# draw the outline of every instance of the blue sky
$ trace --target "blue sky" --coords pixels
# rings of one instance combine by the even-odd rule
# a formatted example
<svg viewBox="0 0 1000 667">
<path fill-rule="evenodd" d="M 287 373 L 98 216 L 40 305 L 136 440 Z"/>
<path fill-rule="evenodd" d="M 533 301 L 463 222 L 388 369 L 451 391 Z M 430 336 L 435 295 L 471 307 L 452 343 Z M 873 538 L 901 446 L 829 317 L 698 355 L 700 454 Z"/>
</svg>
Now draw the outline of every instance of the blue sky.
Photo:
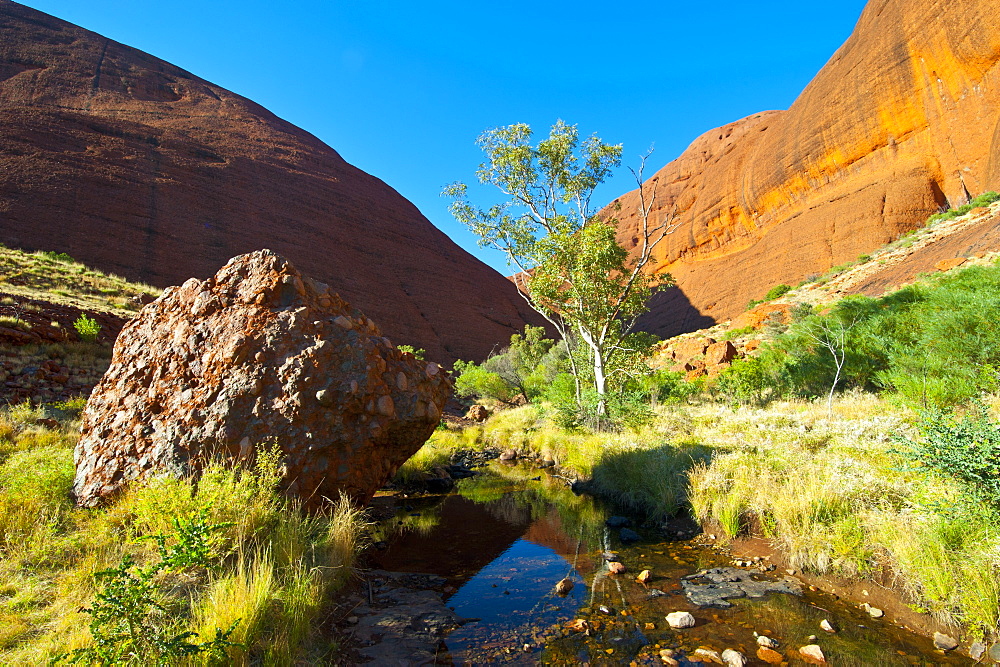
<svg viewBox="0 0 1000 667">
<path fill-rule="evenodd" d="M 381 178 L 414 203 L 436 225 L 466 249 L 504 273 L 509 273 L 500 254 L 477 248 L 475 238 L 450 217 L 440 188 L 455 180 L 471 181 L 482 156 L 474 142 L 483 129 L 522 121 L 543 132 L 558 118 L 579 125 L 582 134 L 598 133 L 606 142 L 623 143 L 627 164 L 655 144 L 650 173 L 675 158 L 698 134 L 761 110 L 787 108 L 850 33 L 865 4 L 862 0 L 839 0 L 829 3 L 718 0 L 714 2 L 552 2 L 548 0 L 478 3 L 465 1 L 385 2 L 377 0 L 299 0 L 294 2 L 162 0 L 156 3 L 128 0 L 26 0 L 25 4 L 150 53 L 257 102 L 322 139 L 353 164 Z M 598 191 L 595 201 L 603 203 L 635 186 L 624 169 Z M 484 191 L 479 203 L 492 204 L 492 194 Z"/>
</svg>

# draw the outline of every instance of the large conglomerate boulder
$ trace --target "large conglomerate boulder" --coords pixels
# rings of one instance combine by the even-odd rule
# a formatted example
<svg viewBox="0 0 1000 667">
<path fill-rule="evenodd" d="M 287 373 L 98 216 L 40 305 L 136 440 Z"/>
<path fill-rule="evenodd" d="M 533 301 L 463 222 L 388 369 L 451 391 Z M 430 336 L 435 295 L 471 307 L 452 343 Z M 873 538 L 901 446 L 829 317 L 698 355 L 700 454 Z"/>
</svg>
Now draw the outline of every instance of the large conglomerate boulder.
<svg viewBox="0 0 1000 667">
<path fill-rule="evenodd" d="M 128 482 L 156 474 L 190 475 L 215 456 L 237 464 L 249 463 L 258 449 L 275 442 L 284 457 L 284 489 L 314 506 L 342 491 L 365 503 L 428 438 L 440 420 L 442 408 L 451 391 L 450 381 L 436 363 L 422 361 L 394 347 L 377 326 L 322 284 L 302 276 L 289 262 L 266 249 L 234 258 L 213 277 L 169 288 L 124 328 L 116 343 L 111 366 L 92 394 L 83 415 L 82 436 L 75 451 L 76 474 L 74 493 L 80 506 L 93 506 L 119 491 Z"/>
</svg>

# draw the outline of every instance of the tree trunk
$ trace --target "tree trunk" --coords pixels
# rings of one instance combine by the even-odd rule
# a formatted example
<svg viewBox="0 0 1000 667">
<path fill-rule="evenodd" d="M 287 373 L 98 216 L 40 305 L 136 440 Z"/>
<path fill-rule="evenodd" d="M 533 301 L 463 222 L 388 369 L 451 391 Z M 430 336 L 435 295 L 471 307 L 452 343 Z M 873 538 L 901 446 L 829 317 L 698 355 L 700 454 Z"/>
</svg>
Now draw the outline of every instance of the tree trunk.
<svg viewBox="0 0 1000 667">
<path fill-rule="evenodd" d="M 598 396 L 597 415 L 598 419 L 603 419 L 607 414 L 607 402 L 606 398 L 607 390 L 607 378 L 605 372 L 605 352 L 603 348 L 602 341 L 598 340 L 581 326 L 580 330 L 581 336 L 591 349 L 593 355 L 594 373 L 594 385 Z"/>
</svg>

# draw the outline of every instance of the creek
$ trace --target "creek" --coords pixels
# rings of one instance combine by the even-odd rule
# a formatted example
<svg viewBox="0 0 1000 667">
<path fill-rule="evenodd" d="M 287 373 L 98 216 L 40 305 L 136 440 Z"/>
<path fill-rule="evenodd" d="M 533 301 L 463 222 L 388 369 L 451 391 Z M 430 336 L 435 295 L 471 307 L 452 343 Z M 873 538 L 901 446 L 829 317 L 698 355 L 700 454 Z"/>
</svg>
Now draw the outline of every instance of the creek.
<svg viewBox="0 0 1000 667">
<path fill-rule="evenodd" d="M 661 665 L 660 651 L 670 650 L 680 665 L 696 664 L 699 648 L 721 653 L 730 648 L 749 658 L 747 664 L 766 664 L 758 660 L 755 633 L 775 639 L 786 664 L 805 664 L 797 649 L 808 644 L 818 644 L 831 665 L 902 665 L 973 664 L 966 656 L 935 650 L 931 640 L 894 625 L 886 618 L 876 619 L 855 605 L 802 585 L 784 571 L 768 571 L 767 562 L 743 563 L 739 569 L 755 580 L 791 583 L 801 594 L 772 592 L 758 598 L 730 598 L 728 608 L 695 606 L 684 594 L 684 578 L 706 569 L 733 566 L 733 556 L 723 547 L 713 544 L 688 520 L 654 524 L 592 497 L 575 495 L 563 480 L 522 464 L 511 466 L 495 462 L 473 478 L 461 480 L 452 494 L 414 498 L 383 498 L 392 514 L 379 525 L 381 544 L 370 552 L 372 567 L 393 572 L 427 573 L 443 577 L 445 604 L 463 619 L 474 619 L 445 634 L 437 661 L 442 664 Z M 675 611 L 689 611 L 696 620 L 694 627 L 672 630 L 664 616 Z M 619 528 L 607 525 L 611 516 L 627 518 L 640 540 L 623 544 Z M 608 574 L 608 556 L 626 566 L 624 574 Z M 555 585 L 564 578 L 574 582 L 568 594 L 556 594 Z M 586 621 L 586 633 L 567 626 L 581 619 Z M 819 625 L 825 618 L 837 632 L 824 632 Z M 645 569 L 653 577 L 642 584 L 636 578 Z"/>
</svg>

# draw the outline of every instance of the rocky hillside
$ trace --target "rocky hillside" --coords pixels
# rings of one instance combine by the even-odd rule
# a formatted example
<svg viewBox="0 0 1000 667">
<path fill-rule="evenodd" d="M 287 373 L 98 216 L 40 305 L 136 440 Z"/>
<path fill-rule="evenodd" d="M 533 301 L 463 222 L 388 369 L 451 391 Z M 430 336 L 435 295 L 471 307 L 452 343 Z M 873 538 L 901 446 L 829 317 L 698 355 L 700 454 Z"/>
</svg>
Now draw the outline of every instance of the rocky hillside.
<svg viewBox="0 0 1000 667">
<path fill-rule="evenodd" d="M 868 253 L 923 223 L 930 214 L 1000 185 L 1000 5 L 990 0 L 933 1 L 909 0 L 870 0 L 854 32 L 787 111 L 765 111 L 706 133 L 646 183 L 657 192 L 656 216 L 674 215 L 679 226 L 657 253 L 656 271 L 672 273 L 681 289 L 665 292 L 643 325 L 664 337 L 731 318 L 777 283 L 792 284 Z M 621 197 L 619 241 L 634 244 L 637 198 L 634 191 Z"/>
<path fill-rule="evenodd" d="M 0 0 L 0 229 L 0 242 L 13 247 L 64 252 L 87 264 L 160 287 L 212 275 L 233 256 L 266 247 L 284 255 L 380 323 L 392 341 L 426 348 L 431 359 L 481 358 L 533 316 L 509 282 L 451 242 L 391 187 L 345 162 L 331 147 L 250 101 L 147 54 L 13 2 Z"/>
<path fill-rule="evenodd" d="M 975 265 L 989 265 L 1000 261 L 1000 201 L 987 206 L 973 208 L 965 214 L 949 219 L 934 221 L 855 261 L 832 268 L 823 275 L 810 277 L 795 286 L 785 285 L 781 295 L 747 309 L 734 318 L 706 328 L 671 338 L 663 342 L 654 357 L 653 365 L 684 373 L 689 381 L 704 376 L 714 377 L 730 365 L 731 361 L 751 355 L 767 340 L 791 322 L 792 311 L 798 304 L 808 304 L 822 309 L 847 296 L 861 294 L 871 297 L 879 297 L 918 281 L 921 277 Z"/>
</svg>

